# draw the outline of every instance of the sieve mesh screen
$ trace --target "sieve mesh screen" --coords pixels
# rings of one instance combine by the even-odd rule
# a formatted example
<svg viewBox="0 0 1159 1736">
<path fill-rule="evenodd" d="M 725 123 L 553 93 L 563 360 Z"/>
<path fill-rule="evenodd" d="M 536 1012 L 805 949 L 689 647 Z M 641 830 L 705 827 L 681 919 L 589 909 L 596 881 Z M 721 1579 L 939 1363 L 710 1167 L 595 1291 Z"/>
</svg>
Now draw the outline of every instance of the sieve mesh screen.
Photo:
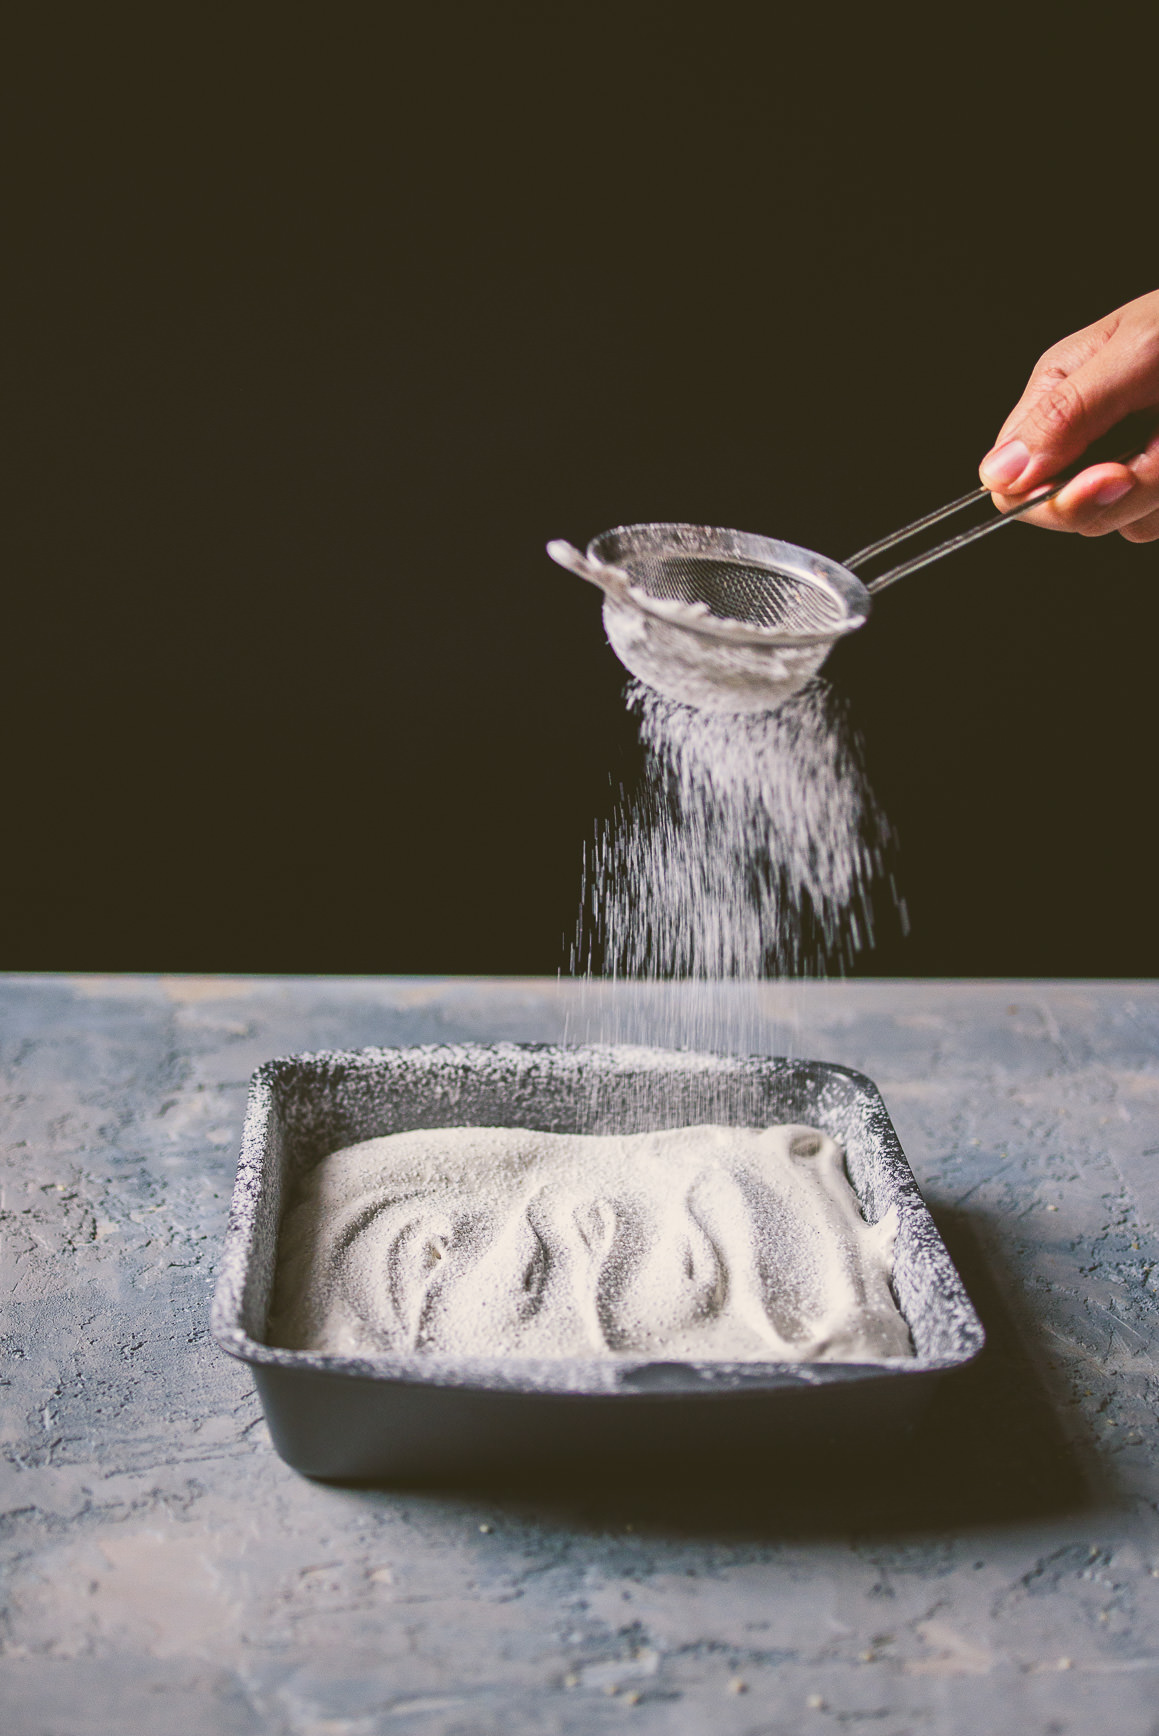
<svg viewBox="0 0 1159 1736">
<path fill-rule="evenodd" d="M 654 598 L 704 605 L 714 617 L 783 632 L 817 633 L 839 631 L 845 616 L 840 603 L 826 591 L 795 576 L 750 563 L 685 552 L 675 554 L 637 548 L 619 556 L 619 564 L 639 587 Z"/>
</svg>

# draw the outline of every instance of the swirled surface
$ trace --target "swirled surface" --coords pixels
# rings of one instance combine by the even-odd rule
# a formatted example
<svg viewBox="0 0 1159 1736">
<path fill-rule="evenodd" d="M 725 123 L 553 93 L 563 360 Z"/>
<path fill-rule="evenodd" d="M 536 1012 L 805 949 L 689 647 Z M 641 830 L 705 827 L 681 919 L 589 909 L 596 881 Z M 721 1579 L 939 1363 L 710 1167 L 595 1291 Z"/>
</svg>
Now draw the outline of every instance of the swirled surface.
<svg viewBox="0 0 1159 1736">
<path fill-rule="evenodd" d="M 349 1354 L 426 1352 L 451 1356 L 541 1358 L 643 1357 L 703 1361 L 860 1361 L 912 1355 L 909 1333 L 890 1288 L 895 1220 L 866 1223 L 845 1174 L 842 1151 L 814 1128 L 703 1126 L 624 1136 L 581 1136 L 502 1128 L 462 1127 L 401 1133 L 351 1146 L 327 1156 L 307 1175 L 283 1224 L 270 1339 L 285 1347 Z"/>
</svg>

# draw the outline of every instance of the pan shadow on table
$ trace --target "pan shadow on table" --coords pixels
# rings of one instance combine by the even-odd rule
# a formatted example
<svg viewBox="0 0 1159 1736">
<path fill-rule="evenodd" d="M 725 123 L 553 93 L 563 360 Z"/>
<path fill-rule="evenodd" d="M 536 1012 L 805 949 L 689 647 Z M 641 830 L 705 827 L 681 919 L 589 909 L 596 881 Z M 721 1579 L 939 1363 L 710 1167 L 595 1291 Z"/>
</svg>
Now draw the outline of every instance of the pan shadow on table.
<svg viewBox="0 0 1159 1736">
<path fill-rule="evenodd" d="M 946 1377 L 911 1435 L 885 1453 L 875 1454 L 860 1440 L 826 1458 L 774 1460 L 762 1449 L 739 1460 L 735 1452 L 681 1466 L 650 1461 L 646 1467 L 571 1465 L 565 1471 L 494 1474 L 467 1485 L 460 1479 L 448 1493 L 486 1497 L 492 1511 L 574 1526 L 643 1527 L 673 1535 L 771 1537 L 936 1532 L 1061 1516 L 1101 1505 L 1107 1494 L 1096 1491 L 1062 1429 L 1056 1411 L 1001 1295 L 968 1213 L 941 1209 L 935 1220 L 987 1331 L 987 1344 L 975 1363 Z"/>
</svg>

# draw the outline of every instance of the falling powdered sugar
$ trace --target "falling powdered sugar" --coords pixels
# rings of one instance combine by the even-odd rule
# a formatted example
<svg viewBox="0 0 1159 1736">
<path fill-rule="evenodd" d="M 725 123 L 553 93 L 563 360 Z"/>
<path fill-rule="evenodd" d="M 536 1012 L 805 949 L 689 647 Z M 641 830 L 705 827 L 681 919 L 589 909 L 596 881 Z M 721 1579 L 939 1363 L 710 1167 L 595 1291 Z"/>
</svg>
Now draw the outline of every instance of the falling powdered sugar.
<svg viewBox="0 0 1159 1736">
<path fill-rule="evenodd" d="M 624 800 L 585 858 L 583 902 L 572 959 L 573 971 L 624 978 L 717 980 L 841 973 L 873 939 L 873 891 L 886 879 L 905 927 L 905 913 L 889 872 L 892 833 L 870 790 L 855 735 L 833 690 L 817 680 L 772 712 L 728 715 L 685 707 L 635 682 L 627 690 L 646 755 L 640 790 Z"/>
<path fill-rule="evenodd" d="M 872 1226 L 862 1218 L 836 1142 L 812 1128 L 700 1126 L 621 1136 L 568 1135 L 509 1128 L 465 1127 L 407 1132 L 367 1141 L 330 1154 L 307 1174 L 283 1224 L 270 1339 L 282 1347 L 338 1353 L 545 1359 L 659 1358 L 725 1362 L 862 1361 L 913 1355 L 909 1333 L 890 1290 L 895 1212 Z"/>
</svg>

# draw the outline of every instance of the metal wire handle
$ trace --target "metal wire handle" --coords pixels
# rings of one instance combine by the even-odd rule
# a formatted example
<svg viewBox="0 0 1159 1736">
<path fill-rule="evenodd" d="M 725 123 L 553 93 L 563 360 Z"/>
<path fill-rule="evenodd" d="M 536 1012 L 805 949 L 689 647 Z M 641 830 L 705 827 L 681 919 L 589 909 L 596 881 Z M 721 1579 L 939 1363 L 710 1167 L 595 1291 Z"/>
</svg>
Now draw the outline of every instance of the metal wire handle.
<svg viewBox="0 0 1159 1736">
<path fill-rule="evenodd" d="M 866 582 L 866 589 L 874 595 L 901 578 L 998 529 L 1060 492 L 1070 479 L 1069 477 L 1033 495 L 1022 505 L 944 541 L 926 552 L 903 563 L 874 579 Z M 850 571 L 857 572 L 858 565 L 963 509 L 989 497 L 990 490 L 979 488 L 881 540 L 864 548 L 843 563 Z"/>
<path fill-rule="evenodd" d="M 1058 478 L 1035 491 L 1023 503 L 996 517 L 946 540 L 929 550 L 866 582 L 866 589 L 874 595 L 901 578 L 1002 527 L 1058 494 L 1083 469 L 1095 462 L 1125 462 L 1139 454 L 1156 425 L 1153 412 L 1135 414 L 1125 419 L 1059 474 Z M 856 574 L 859 565 L 952 515 L 987 498 L 991 491 L 981 487 L 860 550 L 842 564 Z M 1107 441 L 1119 443 L 1129 431 L 1134 437 L 1124 449 L 1105 453 Z"/>
</svg>

